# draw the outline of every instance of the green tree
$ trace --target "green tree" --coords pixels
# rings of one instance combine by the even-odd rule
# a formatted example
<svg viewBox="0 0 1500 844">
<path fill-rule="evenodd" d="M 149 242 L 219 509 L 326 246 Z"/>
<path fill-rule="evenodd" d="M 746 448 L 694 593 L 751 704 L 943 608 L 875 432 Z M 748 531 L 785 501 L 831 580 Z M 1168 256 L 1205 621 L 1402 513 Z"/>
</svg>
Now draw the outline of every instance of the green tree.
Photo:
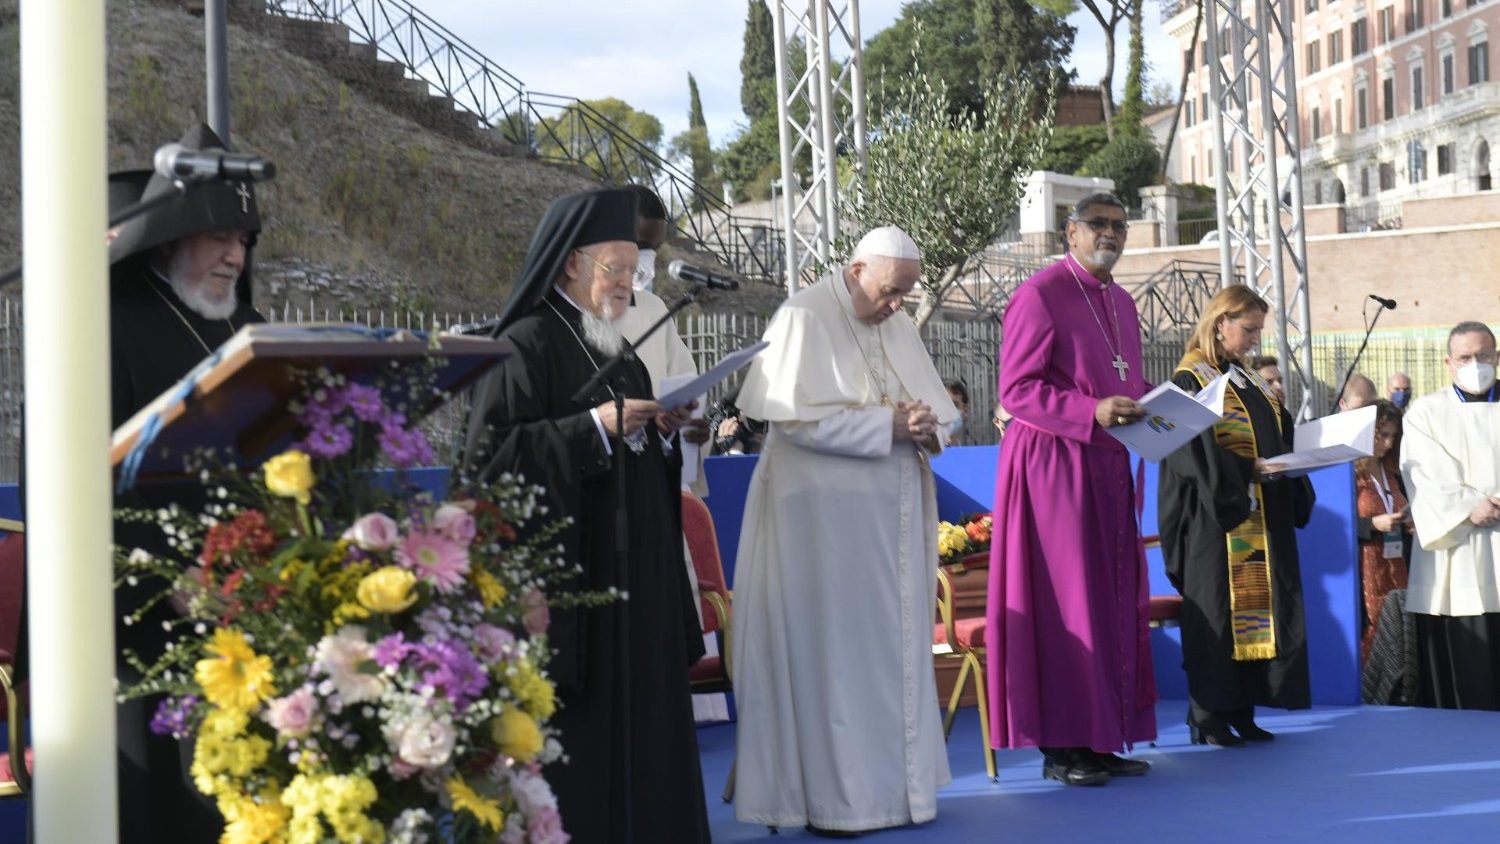
<svg viewBox="0 0 1500 844">
<path fill-rule="evenodd" d="M 982 121 L 968 109 L 953 115 L 947 92 L 952 89 L 939 78 L 929 77 L 921 64 L 922 32 L 919 24 L 913 40 L 913 74 L 903 78 L 873 130 L 863 190 L 859 197 L 844 196 L 840 215 L 858 233 L 883 224 L 900 224 L 921 247 L 924 296 L 916 320 L 922 325 L 935 313 L 944 293 L 961 276 L 970 258 L 991 244 L 1003 231 L 1019 203 L 1025 184 L 1051 135 L 1056 99 L 1055 80 L 1024 75 L 992 77 L 980 90 L 987 117 Z M 846 254 L 852 243 L 841 243 L 837 250 Z"/>
<path fill-rule="evenodd" d="M 694 76 L 689 72 L 688 77 L 690 97 L 690 107 L 688 129 L 674 138 L 671 143 L 671 151 L 674 157 L 689 159 L 693 179 L 704 191 L 717 198 L 722 193 L 721 180 L 716 170 L 714 158 L 698 87 Z M 696 211 L 702 209 L 704 202 L 701 196 L 694 195 L 690 201 L 690 209 Z"/>
<path fill-rule="evenodd" d="M 1144 83 L 1146 68 L 1143 43 L 1143 0 L 1134 0 L 1129 11 L 1129 39 L 1127 65 L 1127 74 L 1121 110 L 1117 118 L 1119 132 L 1128 134 L 1145 132 L 1142 121 L 1144 117 L 1145 97 Z"/>
<path fill-rule="evenodd" d="M 1044 153 L 1037 164 L 1037 169 L 1069 175 L 1077 174 L 1088 159 L 1108 143 L 1107 129 L 1103 124 L 1059 126 L 1055 128 Z"/>
<path fill-rule="evenodd" d="M 1182 115 L 1189 77 L 1194 65 L 1194 61 L 1185 61 L 1181 71 L 1176 99 L 1174 116 L 1161 152 L 1161 169 L 1159 174 L 1162 182 L 1166 182 L 1167 176 L 1166 170 Z M 1194 0 L 1196 9 L 1193 33 L 1188 43 L 1194 45 L 1191 56 L 1196 56 L 1198 40 L 1203 21 L 1204 11 L 1202 0 Z M 1206 113 L 1202 118 L 1207 119 Z"/>
<path fill-rule="evenodd" d="M 770 198 L 770 181 L 780 178 L 780 149 L 778 124 L 776 119 L 763 117 L 742 128 L 739 134 L 715 155 L 721 177 L 730 184 L 736 202 Z M 804 166 L 798 171 L 806 171 Z"/>
<path fill-rule="evenodd" d="M 1116 55 L 1115 35 L 1119 22 L 1129 14 L 1131 7 L 1142 0 L 1031 0 L 1033 4 L 1049 12 L 1066 17 L 1076 11 L 1080 4 L 1089 12 L 1098 24 L 1104 38 L 1105 68 L 1100 80 L 1101 102 L 1105 116 L 1105 124 L 1111 140 L 1115 135 L 1113 91 L 1114 68 Z"/>
<path fill-rule="evenodd" d="M 634 144 L 621 141 L 616 130 L 620 129 L 652 152 L 659 152 L 663 131 L 661 121 L 650 114 L 633 108 L 623 100 L 612 98 L 585 100 L 569 106 L 557 117 L 544 119 L 536 127 L 537 148 L 540 156 L 566 159 L 584 164 L 606 181 L 622 182 L 652 176 Z"/>
<path fill-rule="evenodd" d="M 743 38 L 743 52 L 740 64 L 742 79 L 740 96 L 743 112 L 752 121 L 768 116 L 776 118 L 775 60 L 774 26 L 770 10 L 764 0 L 749 0 Z"/>
<path fill-rule="evenodd" d="M 1111 141 L 1088 159 L 1080 170 L 1081 175 L 1109 178 L 1114 181 L 1114 192 L 1124 204 L 1133 209 L 1140 207 L 1139 189 L 1156 183 L 1160 160 L 1160 155 L 1153 141 L 1146 132 L 1128 133 L 1121 131 Z"/>
<path fill-rule="evenodd" d="M 890 26 L 874 35 L 866 44 L 863 55 L 871 115 L 882 115 L 889 102 L 901 102 L 901 83 L 916 71 L 914 47 L 919 26 L 922 32 L 921 66 L 935 79 L 943 80 L 950 113 L 969 112 L 983 120 L 985 87 L 1001 72 L 1027 77 L 1057 79 L 1059 86 L 1066 84 L 1067 77 L 1061 73 L 1071 53 L 1075 30 L 1061 17 L 1022 0 L 916 0 L 904 6 L 899 18 Z"/>
</svg>

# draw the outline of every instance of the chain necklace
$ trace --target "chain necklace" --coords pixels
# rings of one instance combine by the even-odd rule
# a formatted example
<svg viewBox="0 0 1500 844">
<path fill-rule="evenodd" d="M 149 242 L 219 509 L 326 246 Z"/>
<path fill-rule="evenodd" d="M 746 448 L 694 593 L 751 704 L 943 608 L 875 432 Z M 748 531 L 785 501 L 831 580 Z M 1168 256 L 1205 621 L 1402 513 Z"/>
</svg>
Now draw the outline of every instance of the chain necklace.
<svg viewBox="0 0 1500 844">
<path fill-rule="evenodd" d="M 551 301 L 543 300 L 553 312 L 566 326 L 597 372 L 600 367 L 588 346 L 578 334 L 570 322 L 555 306 Z M 633 453 L 639 454 L 643 452 L 646 444 L 646 432 L 644 427 L 623 435 L 625 443 Z M 614 388 L 606 382 L 603 386 L 607 389 L 612 399 L 618 398 Z"/>
<path fill-rule="evenodd" d="M 885 363 L 889 360 L 885 348 L 883 333 L 878 325 L 874 326 L 879 343 L 882 357 L 879 372 L 871 363 L 871 356 L 860 339 L 846 309 L 841 301 L 839 309 L 852 338 L 861 352 L 862 359 L 871 378 L 871 385 L 877 388 L 880 393 L 881 404 L 888 407 L 895 407 L 889 392 L 888 381 L 885 375 Z"/>
<path fill-rule="evenodd" d="M 1106 309 L 1110 316 L 1114 329 L 1114 339 L 1112 339 L 1103 321 L 1094 307 L 1086 289 L 1073 265 L 1077 260 L 1069 252 L 1065 261 L 1077 284 L 1079 289 L 1105 340 L 1107 347 L 1113 355 L 1112 365 L 1118 372 L 1120 381 L 1126 381 L 1130 365 L 1122 356 L 1122 344 L 1119 339 L 1121 335 L 1118 324 L 1117 311 L 1110 305 L 1107 287 L 1104 292 Z"/>
<path fill-rule="evenodd" d="M 148 285 L 177 317 L 202 347 L 206 354 L 212 355 L 213 350 L 191 324 L 166 294 L 161 291 L 158 286 L 148 279 Z M 224 322 L 229 326 L 231 335 L 237 332 L 237 329 L 229 318 L 225 318 Z"/>
</svg>

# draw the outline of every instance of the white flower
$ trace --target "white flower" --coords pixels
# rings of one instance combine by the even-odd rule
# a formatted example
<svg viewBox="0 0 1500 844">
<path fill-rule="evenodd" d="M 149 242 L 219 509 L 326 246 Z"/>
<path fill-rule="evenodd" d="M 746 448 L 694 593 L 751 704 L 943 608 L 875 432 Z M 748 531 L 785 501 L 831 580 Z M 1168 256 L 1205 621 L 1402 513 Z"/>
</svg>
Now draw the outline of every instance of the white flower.
<svg viewBox="0 0 1500 844">
<path fill-rule="evenodd" d="M 445 765 L 452 755 L 457 739 L 456 733 L 449 721 L 435 719 L 424 713 L 417 713 L 404 723 L 390 725 L 387 729 L 396 734 L 393 743 L 401 760 L 420 768 L 431 769 Z M 393 737 L 388 733 L 388 741 Z"/>
<path fill-rule="evenodd" d="M 389 550 L 401 540 L 399 526 L 392 518 L 379 512 L 368 514 L 360 518 L 344 533 L 342 538 L 353 541 L 360 549 L 368 552 Z"/>
<path fill-rule="evenodd" d="M 373 665 L 374 646 L 366 639 L 364 627 L 350 624 L 333 635 L 325 637 L 318 642 L 313 669 L 327 675 L 345 705 L 379 699 L 386 682 L 381 674 L 364 673 L 365 665 Z"/>
<path fill-rule="evenodd" d="M 557 809 L 556 798 L 545 778 L 531 773 L 524 768 L 512 773 L 511 780 L 511 789 L 518 806 L 525 815 L 530 816 L 543 809 Z"/>
<path fill-rule="evenodd" d="M 300 737 L 308 735 L 313 728 L 318 708 L 317 701 L 312 689 L 305 685 L 290 694 L 270 701 L 262 718 L 282 736 Z"/>
<path fill-rule="evenodd" d="M 391 844 L 429 844 L 430 840 L 427 830 L 433 820 L 428 812 L 422 809 L 409 809 L 402 812 L 393 823 L 390 830 L 391 834 Z"/>
</svg>

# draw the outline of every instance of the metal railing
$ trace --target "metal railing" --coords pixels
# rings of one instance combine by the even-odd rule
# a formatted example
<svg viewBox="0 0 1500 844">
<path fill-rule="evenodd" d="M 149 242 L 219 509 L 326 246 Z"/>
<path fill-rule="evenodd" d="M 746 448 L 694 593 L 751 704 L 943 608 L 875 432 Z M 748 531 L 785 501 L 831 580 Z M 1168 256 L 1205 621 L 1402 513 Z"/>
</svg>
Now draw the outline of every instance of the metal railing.
<svg viewBox="0 0 1500 844">
<path fill-rule="evenodd" d="M 1345 207 L 1345 232 L 1362 232 L 1401 229 L 1402 225 L 1402 201 L 1397 200 L 1371 202 Z"/>
<path fill-rule="evenodd" d="M 374 47 L 378 57 L 402 65 L 408 77 L 426 82 L 435 93 L 452 101 L 456 110 L 474 116 L 476 131 L 488 131 L 534 157 L 584 166 L 605 184 L 645 183 L 663 194 L 669 208 L 681 209 L 679 234 L 732 271 L 751 280 L 781 284 L 784 253 L 777 234 L 766 232 L 762 223 L 736 217 L 726 203 L 666 158 L 583 100 L 574 97 L 529 91 L 522 81 L 406 0 L 264 0 L 264 12 L 279 17 L 344 25 L 353 41 Z M 713 224 L 705 225 L 703 216 L 711 216 Z"/>
</svg>

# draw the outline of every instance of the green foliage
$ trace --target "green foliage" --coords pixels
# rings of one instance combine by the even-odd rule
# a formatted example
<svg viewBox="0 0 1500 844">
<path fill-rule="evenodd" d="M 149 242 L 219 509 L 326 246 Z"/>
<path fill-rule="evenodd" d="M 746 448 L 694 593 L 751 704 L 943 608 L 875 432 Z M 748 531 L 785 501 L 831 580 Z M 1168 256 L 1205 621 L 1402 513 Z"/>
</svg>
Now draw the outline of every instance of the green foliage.
<svg viewBox="0 0 1500 844">
<path fill-rule="evenodd" d="M 749 201 L 770 198 L 770 181 L 780 177 L 780 158 L 779 129 L 775 117 L 754 120 L 745 128 L 716 155 L 720 174 L 731 186 L 736 201 Z M 805 166 L 799 168 L 799 172 L 806 170 Z"/>
<path fill-rule="evenodd" d="M 689 159 L 694 181 L 716 197 L 722 192 L 721 181 L 715 168 L 715 161 L 696 79 L 690 73 L 688 77 L 690 96 L 689 128 L 674 138 L 669 146 L 674 157 Z M 700 197 L 694 196 L 691 202 L 691 210 L 701 210 L 703 204 Z"/>
<path fill-rule="evenodd" d="M 910 78 L 916 70 L 915 46 L 919 26 L 922 32 L 921 66 L 935 79 L 942 79 L 950 113 L 967 112 L 985 119 L 985 91 L 992 81 L 1005 75 L 1066 84 L 1067 76 L 1062 71 L 1070 57 L 1075 30 L 1062 19 L 1023 0 L 917 0 L 904 6 L 900 18 L 870 39 L 863 52 L 872 115 L 880 115 L 892 102 L 901 102 L 901 81 Z"/>
<path fill-rule="evenodd" d="M 743 111 L 751 121 L 769 116 L 774 120 L 776 113 L 774 25 L 769 7 L 764 0 L 749 0 L 743 38 L 743 51 L 740 67 L 742 78 L 740 97 Z"/>
<path fill-rule="evenodd" d="M 1086 160 L 1104 147 L 1108 142 L 1107 130 L 1103 124 L 1056 126 L 1036 169 L 1070 175 L 1078 173 Z"/>
<path fill-rule="evenodd" d="M 1146 69 L 1143 42 L 1143 0 L 1137 0 L 1130 6 L 1127 74 L 1124 91 L 1124 99 L 1119 113 L 1116 117 L 1116 125 L 1121 133 L 1142 133 L 1146 131 L 1142 124 L 1145 102 L 1144 81 Z"/>
<path fill-rule="evenodd" d="M 1113 179 L 1115 185 L 1114 192 L 1129 208 L 1138 208 L 1140 204 L 1139 189 L 1156 183 L 1157 173 L 1160 162 L 1160 154 L 1153 141 L 1142 133 L 1135 134 L 1119 133 L 1116 138 L 1087 159 L 1079 174 Z"/>
<path fill-rule="evenodd" d="M 922 250 L 923 287 L 938 294 L 945 272 L 990 244 L 1001 234 L 1020 201 L 1025 182 L 1044 150 L 1052 130 L 1056 90 L 1050 79 L 1038 80 L 1026 75 L 993 77 L 980 91 L 988 113 L 982 122 L 972 111 L 950 112 L 949 86 L 925 73 L 920 24 L 913 42 L 912 75 L 903 79 L 873 130 L 862 194 L 846 200 L 840 216 L 849 221 L 851 232 L 861 232 L 883 224 L 898 224 L 912 236 Z M 838 251 L 845 252 L 852 244 L 845 244 Z"/>
<path fill-rule="evenodd" d="M 583 106 L 568 106 L 559 117 L 543 119 L 536 132 L 536 143 L 539 154 L 544 157 L 563 158 L 581 162 L 599 174 L 621 174 L 623 161 L 634 159 L 634 154 L 616 148 L 614 134 L 599 121 L 599 116 L 619 127 L 653 151 L 659 151 L 663 130 L 660 120 L 646 112 L 636 110 L 623 100 L 611 98 L 581 101 Z"/>
<path fill-rule="evenodd" d="M 144 137 L 174 137 L 177 133 L 172 108 L 172 101 L 168 94 L 162 71 L 156 58 L 143 52 L 132 55 L 127 83 L 126 109 L 132 121 L 142 127 Z"/>
</svg>

